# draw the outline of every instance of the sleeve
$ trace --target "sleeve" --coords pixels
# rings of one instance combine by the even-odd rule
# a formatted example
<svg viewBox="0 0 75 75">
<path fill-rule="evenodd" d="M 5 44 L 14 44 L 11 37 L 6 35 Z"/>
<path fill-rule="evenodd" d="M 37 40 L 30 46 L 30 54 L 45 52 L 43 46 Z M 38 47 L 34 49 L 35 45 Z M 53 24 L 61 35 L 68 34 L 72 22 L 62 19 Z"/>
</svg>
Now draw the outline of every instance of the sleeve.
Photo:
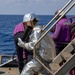
<svg viewBox="0 0 75 75">
<path fill-rule="evenodd" d="M 41 35 L 41 30 L 38 26 L 38 28 L 34 28 L 33 31 L 33 32 L 30 37 L 30 42 L 26 43 L 25 46 L 27 50 L 32 50 L 34 48 L 34 44 L 37 42 Z M 40 44 L 40 43 L 35 47 L 38 48 L 39 48 Z"/>
<path fill-rule="evenodd" d="M 57 23 L 55 29 L 54 33 L 50 36 L 54 39 L 53 40 L 59 39 L 58 38 L 62 27 L 61 24 Z"/>
</svg>

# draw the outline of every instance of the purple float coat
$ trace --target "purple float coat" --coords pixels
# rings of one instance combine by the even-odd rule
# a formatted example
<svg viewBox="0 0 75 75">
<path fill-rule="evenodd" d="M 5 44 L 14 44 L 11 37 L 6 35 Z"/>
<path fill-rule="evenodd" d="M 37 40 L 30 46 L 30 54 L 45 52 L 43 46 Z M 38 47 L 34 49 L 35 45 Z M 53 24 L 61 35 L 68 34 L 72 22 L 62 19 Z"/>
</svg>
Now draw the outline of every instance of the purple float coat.
<svg viewBox="0 0 75 75">
<path fill-rule="evenodd" d="M 17 25 L 14 30 L 14 34 L 18 33 L 19 32 L 24 31 L 23 23 L 21 23 Z"/>
<path fill-rule="evenodd" d="M 70 21 L 65 18 L 63 19 L 62 19 L 56 24 L 54 33 L 51 35 L 54 40 L 56 44 L 59 43 L 65 43 L 70 42 L 71 38 L 70 39 L 71 33 L 71 26 L 70 28 L 71 24 L 70 26 Z"/>
<path fill-rule="evenodd" d="M 25 53 L 23 49 L 24 48 L 22 48 L 17 45 L 18 41 L 18 38 L 22 38 L 24 33 L 24 30 L 23 23 L 19 23 L 15 28 L 13 33 L 14 35 L 14 40 L 17 53 L 18 63 L 20 73 L 21 72 L 24 66 L 24 63 L 23 62 L 25 58 Z M 20 63 L 21 62 L 23 63 Z"/>
<path fill-rule="evenodd" d="M 20 74 L 23 68 L 25 63 L 29 61 L 33 58 L 32 53 L 28 52 L 27 50 L 22 48 L 17 45 L 18 41 L 18 38 L 21 38 L 22 39 L 24 35 L 25 27 L 24 29 L 23 23 L 20 23 L 17 25 L 16 26 L 13 33 L 14 35 L 14 40 L 17 53 L 18 62 Z M 24 61 L 24 62 L 23 63 L 23 61 Z"/>
</svg>

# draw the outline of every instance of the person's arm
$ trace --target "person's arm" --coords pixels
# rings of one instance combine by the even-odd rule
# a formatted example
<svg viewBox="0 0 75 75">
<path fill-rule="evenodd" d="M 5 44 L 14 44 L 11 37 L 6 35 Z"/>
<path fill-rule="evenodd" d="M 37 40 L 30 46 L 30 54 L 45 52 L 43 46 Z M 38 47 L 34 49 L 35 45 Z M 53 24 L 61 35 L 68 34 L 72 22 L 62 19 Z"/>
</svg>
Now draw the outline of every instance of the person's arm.
<svg viewBox="0 0 75 75">
<path fill-rule="evenodd" d="M 30 41 L 31 42 L 25 43 L 19 38 L 18 39 L 18 44 L 19 46 L 27 49 L 28 50 L 32 50 L 34 47 L 34 45 L 38 40 L 41 35 L 41 31 L 40 33 L 41 29 L 40 27 L 37 27 L 33 29 L 33 33 L 31 35 Z M 39 48 L 39 44 L 35 47 L 38 48 Z"/>
<path fill-rule="evenodd" d="M 54 40 L 58 39 L 59 35 L 60 35 L 61 29 L 62 26 L 60 24 L 56 24 L 56 27 L 54 33 L 51 35 Z"/>
</svg>

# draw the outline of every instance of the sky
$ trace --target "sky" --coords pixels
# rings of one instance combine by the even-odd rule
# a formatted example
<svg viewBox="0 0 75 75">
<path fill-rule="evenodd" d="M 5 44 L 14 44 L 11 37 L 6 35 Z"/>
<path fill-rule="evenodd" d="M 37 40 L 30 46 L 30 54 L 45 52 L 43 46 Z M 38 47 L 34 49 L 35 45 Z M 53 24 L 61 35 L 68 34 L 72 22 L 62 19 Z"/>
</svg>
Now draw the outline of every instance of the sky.
<svg viewBox="0 0 75 75">
<path fill-rule="evenodd" d="M 10 14 L 19 15 L 23 15 L 27 13 L 32 12 L 36 13 L 38 15 L 54 15 L 55 11 L 62 8 L 69 0 L 0 0 L 0 14 Z M 69 15 L 75 15 L 75 5 L 70 11 L 68 14 Z"/>
</svg>

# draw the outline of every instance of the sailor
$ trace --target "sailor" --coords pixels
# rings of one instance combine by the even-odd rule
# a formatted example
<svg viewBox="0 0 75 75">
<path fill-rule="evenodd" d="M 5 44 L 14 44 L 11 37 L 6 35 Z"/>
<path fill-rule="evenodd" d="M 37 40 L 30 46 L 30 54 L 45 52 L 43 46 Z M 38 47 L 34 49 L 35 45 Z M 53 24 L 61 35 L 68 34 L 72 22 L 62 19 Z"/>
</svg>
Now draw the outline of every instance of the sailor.
<svg viewBox="0 0 75 75">
<path fill-rule="evenodd" d="M 37 53 L 41 56 L 43 60 L 47 62 L 51 62 L 54 58 L 56 55 L 55 49 L 55 45 L 53 40 L 48 33 L 36 46 L 35 49 Z M 33 17 L 33 15 L 29 13 L 28 15 L 32 16 L 30 18 L 30 24 L 33 28 L 32 32 L 29 37 L 29 42 L 24 42 L 20 39 L 22 38 L 18 38 L 18 45 L 23 48 L 27 49 L 28 51 L 32 52 L 34 48 L 34 44 L 37 42 L 41 35 L 45 33 L 45 31 L 42 32 L 41 29 L 42 31 L 42 27 L 39 25 L 34 24 L 35 21 L 33 20 L 36 18 L 32 19 Z M 33 58 L 32 60 L 27 63 L 24 67 L 22 72 L 21 75 L 33 75 L 36 73 L 34 72 L 38 72 L 42 67 L 41 64 L 38 63 L 38 61 L 35 61 L 37 60 Z"/>
<path fill-rule="evenodd" d="M 33 53 L 29 52 L 28 50 L 24 49 L 22 47 L 20 47 L 17 44 L 18 43 L 18 38 L 21 38 L 23 41 L 24 39 L 27 35 L 25 35 L 25 33 L 28 34 L 28 33 L 30 30 L 27 30 L 28 27 L 30 27 L 30 29 L 32 29 L 32 27 L 30 26 L 30 23 L 29 24 L 30 20 L 34 20 L 34 24 L 36 24 L 38 20 L 37 16 L 34 13 L 26 14 L 24 15 L 24 17 L 23 17 L 23 22 L 20 23 L 15 27 L 15 29 L 14 29 L 14 41 L 15 41 L 15 45 L 16 45 L 17 56 L 18 56 L 18 65 L 19 65 L 19 70 L 21 74 L 21 72 L 24 66 L 24 65 L 26 62 L 30 61 L 32 58 L 33 57 Z M 28 41 L 28 38 L 25 40 Z M 28 32 L 26 33 L 26 29 Z M 31 19 L 31 17 L 33 18 Z M 31 15 L 33 15 L 31 16 Z M 33 22 L 32 22 L 33 23 Z M 33 25 L 33 24 L 32 24 Z"/>
<path fill-rule="evenodd" d="M 63 50 L 64 47 L 70 42 L 71 38 L 71 27 L 70 22 L 66 17 L 66 15 L 64 15 L 56 25 L 55 25 L 53 33 L 51 36 L 55 42 L 56 46 L 56 47 L 57 52 L 56 50 L 57 54 L 62 50 Z M 59 17 L 63 15 L 64 11 L 60 13 L 56 18 L 57 21 Z M 55 16 L 56 15 L 62 10 L 58 10 L 55 12 Z"/>
</svg>

